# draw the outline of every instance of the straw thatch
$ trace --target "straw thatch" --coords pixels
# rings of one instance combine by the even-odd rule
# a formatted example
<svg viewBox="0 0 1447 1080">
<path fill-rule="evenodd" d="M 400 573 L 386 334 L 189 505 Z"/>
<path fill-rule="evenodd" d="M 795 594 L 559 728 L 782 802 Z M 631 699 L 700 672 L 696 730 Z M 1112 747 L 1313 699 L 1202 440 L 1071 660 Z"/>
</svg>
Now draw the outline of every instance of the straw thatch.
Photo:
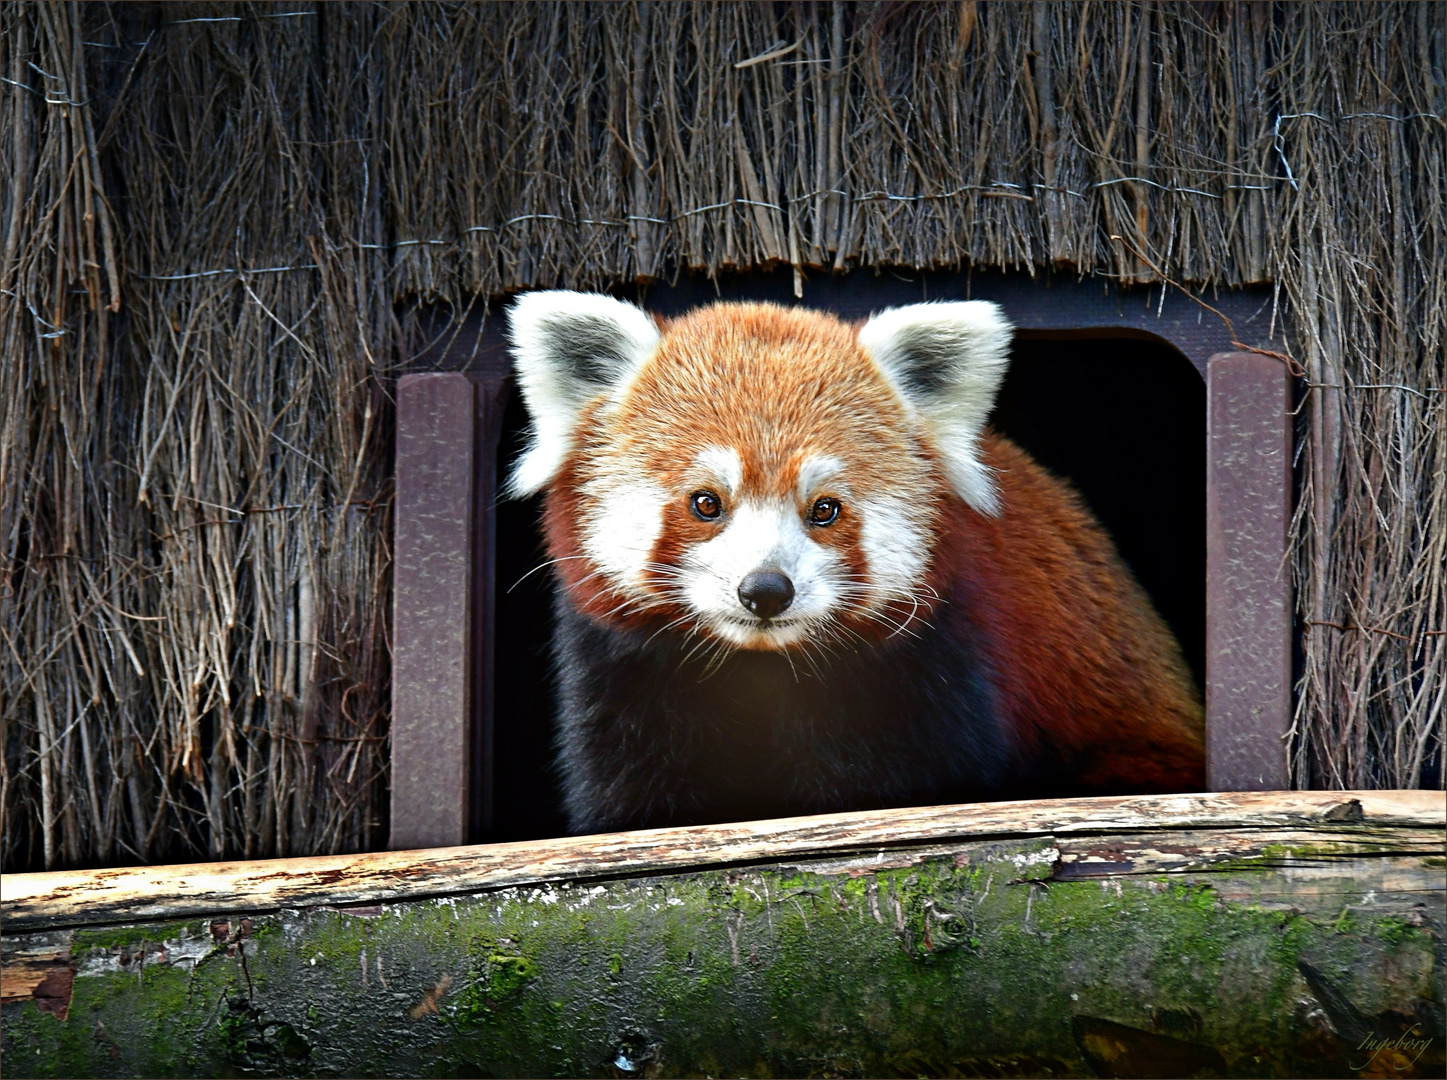
<svg viewBox="0 0 1447 1080">
<path fill-rule="evenodd" d="M 384 840 L 388 679 L 390 380 L 409 351 L 407 304 L 420 298 L 455 303 L 531 285 L 597 287 L 677 272 L 791 264 L 803 274 L 882 266 L 1040 268 L 1210 289 L 1273 281 L 1302 390 L 1295 560 L 1303 650 L 1292 762 L 1300 786 L 1415 786 L 1440 750 L 1447 683 L 1447 449 L 1442 332 L 1447 303 L 1447 45 L 1441 4 L 970 3 L 257 5 L 5 3 L 0 20 L 0 576 L 0 831 L 6 868 L 167 857 L 290 854 L 374 847 Z"/>
</svg>

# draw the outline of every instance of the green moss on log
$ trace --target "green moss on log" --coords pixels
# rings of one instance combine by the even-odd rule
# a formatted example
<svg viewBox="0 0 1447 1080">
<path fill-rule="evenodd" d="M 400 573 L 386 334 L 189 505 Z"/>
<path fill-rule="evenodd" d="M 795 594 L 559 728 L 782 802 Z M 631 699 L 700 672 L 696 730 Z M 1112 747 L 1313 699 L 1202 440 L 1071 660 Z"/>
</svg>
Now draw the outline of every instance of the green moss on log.
<svg viewBox="0 0 1447 1080">
<path fill-rule="evenodd" d="M 144 943 L 162 943 L 169 939 L 176 940 L 192 935 L 196 930 L 196 923 L 191 921 L 147 924 L 135 926 L 76 930 L 73 936 L 72 949 L 73 954 L 79 956 L 93 949 L 109 950 L 129 947 Z"/>
<path fill-rule="evenodd" d="M 1254 1075 L 1311 1075 L 1334 1066 L 1349 1041 L 1303 974 L 1303 964 L 1322 974 L 1359 1017 L 1441 1015 L 1442 914 L 1413 892 L 1392 893 L 1370 879 L 1381 858 L 1331 852 L 1334 877 L 1282 871 L 1277 856 L 1240 860 L 1209 873 L 1054 878 L 1051 842 L 973 843 L 883 868 L 869 859 L 522 889 L 385 905 L 362 913 L 316 909 L 253 916 L 250 933 L 227 945 L 210 921 L 76 933 L 76 983 L 68 1021 L 40 1014 L 32 1002 L 5 1006 L 3 1038 L 7 1076 L 152 1075 L 821 1075 L 1091 1074 L 1093 1054 L 1133 1038 L 1101 1024 L 1123 1025 L 1209 1072 L 1220 1062 Z"/>
</svg>

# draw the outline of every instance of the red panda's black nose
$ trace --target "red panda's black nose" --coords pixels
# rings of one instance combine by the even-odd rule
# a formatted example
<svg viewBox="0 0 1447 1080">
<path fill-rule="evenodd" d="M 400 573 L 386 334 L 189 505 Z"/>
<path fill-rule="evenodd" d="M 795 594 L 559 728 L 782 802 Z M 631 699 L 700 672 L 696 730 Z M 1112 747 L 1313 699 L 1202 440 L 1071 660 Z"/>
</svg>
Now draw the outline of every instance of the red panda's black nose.
<svg viewBox="0 0 1447 1080">
<path fill-rule="evenodd" d="M 745 607 L 752 613 L 764 619 L 772 618 L 787 609 L 796 595 L 791 580 L 781 572 L 770 570 L 756 570 L 744 577 L 738 589 L 739 598 Z"/>
</svg>

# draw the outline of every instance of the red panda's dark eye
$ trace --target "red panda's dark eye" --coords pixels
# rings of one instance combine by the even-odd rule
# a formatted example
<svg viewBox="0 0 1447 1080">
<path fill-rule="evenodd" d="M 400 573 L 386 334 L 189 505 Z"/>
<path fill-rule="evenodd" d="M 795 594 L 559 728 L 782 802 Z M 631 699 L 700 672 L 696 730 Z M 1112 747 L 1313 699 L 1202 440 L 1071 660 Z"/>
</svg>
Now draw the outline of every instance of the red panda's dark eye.
<svg viewBox="0 0 1447 1080">
<path fill-rule="evenodd" d="M 826 526 L 830 524 L 837 518 L 841 508 L 839 501 L 833 498 L 825 497 L 815 501 L 810 509 L 808 517 L 810 523 L 819 526 Z"/>
<path fill-rule="evenodd" d="M 711 491 L 697 491 L 690 496 L 690 505 L 695 515 L 704 520 L 713 520 L 718 518 L 722 511 L 722 503 L 720 498 Z"/>
</svg>

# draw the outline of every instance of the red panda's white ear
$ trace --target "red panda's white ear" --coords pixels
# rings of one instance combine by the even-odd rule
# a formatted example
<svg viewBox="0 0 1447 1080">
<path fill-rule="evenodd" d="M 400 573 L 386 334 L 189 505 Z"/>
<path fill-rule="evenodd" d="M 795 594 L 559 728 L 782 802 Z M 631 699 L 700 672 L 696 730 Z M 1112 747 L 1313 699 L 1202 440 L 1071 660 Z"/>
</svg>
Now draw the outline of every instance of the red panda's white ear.
<svg viewBox="0 0 1447 1080">
<path fill-rule="evenodd" d="M 959 496 L 982 513 L 995 514 L 1000 510 L 992 473 L 979 459 L 978 441 L 1008 365 L 1012 327 L 996 304 L 983 301 L 925 303 L 881 311 L 860 328 L 858 342 L 880 367 L 904 400 L 920 414 L 943 456 L 948 477 Z"/>
<path fill-rule="evenodd" d="M 660 334 L 652 319 L 638 307 L 604 295 L 564 291 L 545 291 L 521 294 L 508 311 L 509 334 L 517 380 L 532 423 L 531 441 L 508 480 L 508 494 L 526 497 L 544 488 L 553 479 L 571 447 L 579 414 L 590 400 L 623 387 L 656 347 Z"/>
</svg>

